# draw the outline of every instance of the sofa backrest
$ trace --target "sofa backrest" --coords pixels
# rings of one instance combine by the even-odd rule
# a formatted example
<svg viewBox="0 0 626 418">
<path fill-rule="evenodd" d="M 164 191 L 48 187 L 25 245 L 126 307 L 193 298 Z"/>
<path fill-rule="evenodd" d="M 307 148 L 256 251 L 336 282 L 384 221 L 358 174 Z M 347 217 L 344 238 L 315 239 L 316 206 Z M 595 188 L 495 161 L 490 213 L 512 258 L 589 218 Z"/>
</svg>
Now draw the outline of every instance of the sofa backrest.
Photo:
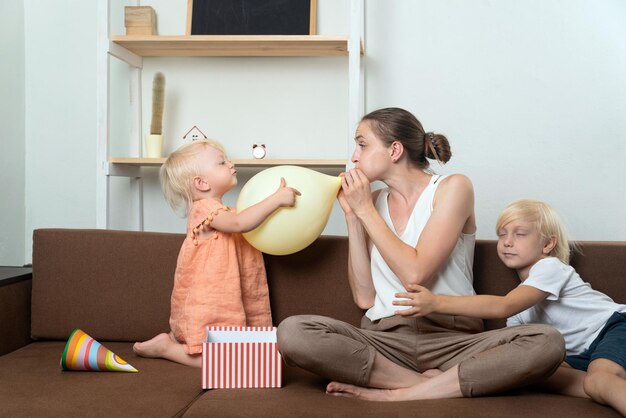
<svg viewBox="0 0 626 418">
<path fill-rule="evenodd" d="M 140 341 L 169 330 L 170 299 L 177 256 L 184 237 L 179 234 L 102 230 L 40 229 L 34 232 L 33 247 L 33 279 L 31 332 L 34 339 L 66 340 L 73 329 L 80 328 L 99 341 Z M 346 277 L 348 245 L 346 237 L 323 236 L 301 252 L 285 256 L 265 255 L 274 324 L 291 315 L 306 313 L 330 316 L 358 325 L 363 312 L 354 304 Z M 584 279 L 619 302 L 626 303 L 626 243 L 584 242 L 581 246 L 584 254 L 574 256 L 572 263 Z M 501 263 L 497 257 L 494 241 L 479 241 L 476 246 L 474 269 L 474 282 L 477 293 L 502 295 L 519 284 L 516 274 Z M 505 321 L 486 321 L 487 328 L 502 326 Z"/>
<path fill-rule="evenodd" d="M 170 298 L 177 256 L 185 235 L 179 234 L 101 230 L 59 229 L 38 229 L 33 234 L 33 275 L 31 333 L 34 339 L 65 340 L 74 328 L 80 328 L 98 341 L 141 341 L 152 337 L 158 333 L 169 331 Z M 353 303 L 347 279 L 347 239 L 343 237 L 321 237 L 303 251 L 287 256 L 265 256 L 274 325 L 288 316 L 300 313 L 317 313 L 336 317 L 358 325 L 363 312 Z"/>
<path fill-rule="evenodd" d="M 104 341 L 141 341 L 168 330 L 170 299 L 177 256 L 185 235 L 175 234 L 100 230 L 58 229 L 39 229 L 34 232 L 33 243 L 33 267 L 31 333 L 34 339 L 66 340 L 73 329 L 80 328 L 94 338 Z"/>
<path fill-rule="evenodd" d="M 278 324 L 287 317 L 298 314 L 315 314 L 333 317 L 358 326 L 364 311 L 357 307 L 353 300 L 347 277 L 348 273 L 347 269 L 348 241 L 346 237 L 321 236 L 312 245 L 297 253 L 286 256 L 264 256 L 268 278 L 268 283 L 274 323 Z"/>
</svg>

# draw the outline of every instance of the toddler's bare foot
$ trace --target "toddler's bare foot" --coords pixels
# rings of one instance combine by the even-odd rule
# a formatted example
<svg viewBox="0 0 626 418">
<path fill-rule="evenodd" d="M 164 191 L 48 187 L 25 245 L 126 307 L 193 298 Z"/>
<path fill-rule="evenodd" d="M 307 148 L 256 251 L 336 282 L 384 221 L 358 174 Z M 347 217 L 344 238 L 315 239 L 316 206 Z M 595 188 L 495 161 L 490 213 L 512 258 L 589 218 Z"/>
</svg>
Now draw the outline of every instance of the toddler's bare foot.
<svg viewBox="0 0 626 418">
<path fill-rule="evenodd" d="M 163 357 L 163 355 L 166 351 L 167 347 L 173 342 L 170 336 L 165 333 L 161 333 L 151 339 L 144 342 L 138 342 L 133 345 L 133 351 L 138 355 L 143 357 L 152 358 L 156 358 Z"/>
</svg>

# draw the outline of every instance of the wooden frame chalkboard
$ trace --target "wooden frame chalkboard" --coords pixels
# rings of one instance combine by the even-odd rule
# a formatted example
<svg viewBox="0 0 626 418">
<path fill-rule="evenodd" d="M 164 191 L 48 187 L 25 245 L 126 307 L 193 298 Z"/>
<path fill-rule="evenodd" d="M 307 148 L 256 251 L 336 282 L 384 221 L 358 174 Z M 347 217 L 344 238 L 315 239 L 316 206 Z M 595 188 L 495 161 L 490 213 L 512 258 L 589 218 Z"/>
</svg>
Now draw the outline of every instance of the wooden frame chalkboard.
<svg viewBox="0 0 626 418">
<path fill-rule="evenodd" d="M 188 0 L 187 25 L 187 35 L 316 35 L 316 0 Z"/>
</svg>

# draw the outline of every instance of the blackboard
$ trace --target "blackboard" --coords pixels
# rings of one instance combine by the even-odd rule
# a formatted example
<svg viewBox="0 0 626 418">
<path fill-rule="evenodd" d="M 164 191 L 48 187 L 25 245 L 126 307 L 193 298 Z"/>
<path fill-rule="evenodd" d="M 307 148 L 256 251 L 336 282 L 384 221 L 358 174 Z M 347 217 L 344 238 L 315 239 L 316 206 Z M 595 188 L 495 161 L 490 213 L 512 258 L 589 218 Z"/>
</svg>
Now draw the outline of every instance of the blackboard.
<svg viewBox="0 0 626 418">
<path fill-rule="evenodd" d="M 188 0 L 187 29 L 187 35 L 314 35 L 316 31 L 315 24 L 316 20 L 316 0 Z"/>
</svg>

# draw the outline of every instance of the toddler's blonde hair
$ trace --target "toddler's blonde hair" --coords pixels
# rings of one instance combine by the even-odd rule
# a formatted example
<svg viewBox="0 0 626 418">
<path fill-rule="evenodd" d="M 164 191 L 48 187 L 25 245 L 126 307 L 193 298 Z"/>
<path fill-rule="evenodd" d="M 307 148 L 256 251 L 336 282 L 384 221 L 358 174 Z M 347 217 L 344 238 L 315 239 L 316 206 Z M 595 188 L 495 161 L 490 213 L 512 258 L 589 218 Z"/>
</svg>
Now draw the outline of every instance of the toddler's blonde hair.
<svg viewBox="0 0 626 418">
<path fill-rule="evenodd" d="M 162 190 L 166 200 L 175 211 L 180 214 L 186 216 L 191 208 L 193 201 L 192 179 L 200 173 L 200 169 L 196 157 L 200 151 L 206 147 L 211 146 L 225 152 L 223 147 L 218 141 L 207 139 L 205 140 L 197 140 L 182 146 L 172 153 L 168 157 L 160 169 L 160 178 Z"/>
<path fill-rule="evenodd" d="M 541 236 L 547 239 L 554 235 L 557 241 L 555 246 L 549 254 L 549 255 L 557 258 L 568 265 L 571 251 L 565 228 L 555 210 L 550 206 L 544 202 L 531 199 L 521 199 L 511 203 L 504 208 L 499 217 L 496 223 L 496 232 L 510 222 L 522 219 L 528 222 L 532 222 Z"/>
</svg>

